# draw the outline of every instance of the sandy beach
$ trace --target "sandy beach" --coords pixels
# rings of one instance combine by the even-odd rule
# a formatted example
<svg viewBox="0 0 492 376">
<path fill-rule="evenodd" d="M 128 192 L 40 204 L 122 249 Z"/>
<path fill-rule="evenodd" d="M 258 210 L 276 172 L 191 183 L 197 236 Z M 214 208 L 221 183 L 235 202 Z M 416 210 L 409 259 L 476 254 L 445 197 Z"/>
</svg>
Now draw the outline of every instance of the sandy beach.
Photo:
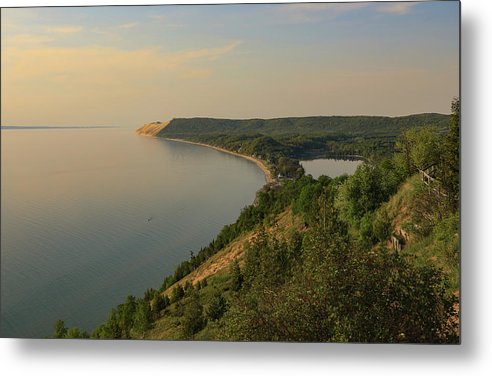
<svg viewBox="0 0 492 376">
<path fill-rule="evenodd" d="M 219 151 L 241 157 L 251 161 L 257 165 L 265 174 L 265 179 L 267 183 L 271 183 L 274 181 L 272 177 L 271 173 L 264 163 L 264 162 L 256 158 L 238 153 L 230 151 L 226 149 L 206 144 L 195 142 L 180 139 L 168 138 L 162 137 L 163 139 L 173 141 L 186 143 L 196 145 L 212 148 Z"/>
</svg>

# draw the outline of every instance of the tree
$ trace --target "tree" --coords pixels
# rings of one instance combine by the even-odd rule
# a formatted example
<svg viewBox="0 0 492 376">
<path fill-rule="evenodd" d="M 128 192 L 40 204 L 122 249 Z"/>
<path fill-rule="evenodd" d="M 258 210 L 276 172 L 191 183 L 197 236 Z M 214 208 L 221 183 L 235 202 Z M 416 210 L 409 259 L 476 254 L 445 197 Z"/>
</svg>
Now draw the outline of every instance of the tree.
<svg viewBox="0 0 492 376">
<path fill-rule="evenodd" d="M 149 302 L 153 300 L 158 293 L 158 291 L 152 288 L 150 288 L 146 290 L 144 294 L 144 300 L 149 301 Z"/>
<path fill-rule="evenodd" d="M 460 162 L 460 98 L 455 98 L 451 104 L 452 113 L 448 128 L 448 132 L 445 140 L 443 149 L 440 173 L 439 177 L 443 186 L 447 193 L 448 197 L 448 202 L 453 210 L 455 210 L 459 207 L 460 185 L 460 170 L 459 172 Z"/>
<path fill-rule="evenodd" d="M 84 338 L 89 338 L 89 334 L 85 331 L 80 330 L 78 327 L 73 327 L 69 329 L 68 330 L 65 337 L 66 338 L 74 339 L 79 338 L 81 338 L 86 339 Z"/>
<path fill-rule="evenodd" d="M 186 281 L 186 282 L 184 286 L 184 289 L 185 293 L 189 293 L 193 288 L 192 282 L 190 280 Z"/>
<path fill-rule="evenodd" d="M 54 331 L 53 338 L 65 338 L 65 337 L 67 333 L 67 328 L 66 328 L 63 320 L 57 320 L 55 323 L 54 327 Z"/>
<path fill-rule="evenodd" d="M 157 294 L 153 301 L 152 307 L 153 311 L 157 314 L 166 308 L 170 303 L 170 301 L 167 295 Z"/>
<path fill-rule="evenodd" d="M 423 170 L 439 163 L 441 151 L 440 144 L 440 138 L 435 128 L 427 126 L 422 126 L 424 127 L 412 128 L 404 132 L 397 141 L 396 148 L 402 153 L 407 164 L 407 168 L 410 173 L 416 172 L 418 170 Z"/>
<path fill-rule="evenodd" d="M 241 288 L 244 280 L 239 264 L 237 260 L 235 260 L 232 266 L 232 280 L 231 282 L 233 291 L 239 291 Z"/>
<path fill-rule="evenodd" d="M 367 213 L 375 210 L 388 196 L 381 188 L 381 179 L 379 169 L 371 165 L 363 164 L 357 168 L 356 172 L 341 185 L 337 198 L 336 205 L 339 208 L 341 216 L 347 223 L 358 225 L 362 217 Z"/>
<path fill-rule="evenodd" d="M 120 320 L 119 313 L 117 309 L 112 309 L 108 319 L 101 329 L 100 334 L 102 337 L 100 338 L 113 338 L 117 339 L 122 337 L 122 332 Z"/>
<path fill-rule="evenodd" d="M 185 294 L 185 292 L 183 288 L 178 284 L 177 286 L 173 288 L 171 295 L 171 302 L 176 302 L 182 298 Z"/>
<path fill-rule="evenodd" d="M 206 325 L 206 321 L 203 315 L 203 307 L 199 300 L 198 292 L 193 291 L 190 297 L 190 300 L 184 309 L 183 317 L 181 321 L 182 334 L 184 338 L 189 339 L 193 339 L 195 334 L 199 332 Z"/>
<path fill-rule="evenodd" d="M 206 278 L 204 278 L 201 282 L 201 288 L 207 287 L 208 283 Z"/>
<path fill-rule="evenodd" d="M 376 237 L 378 241 L 383 242 L 389 239 L 391 235 L 391 220 L 390 220 L 385 206 L 380 207 L 375 213 L 372 225 L 373 227 L 373 233 L 375 237 Z"/>
<path fill-rule="evenodd" d="M 359 237 L 362 245 L 369 247 L 376 241 L 375 236 L 373 230 L 374 218 L 374 214 L 371 212 L 365 214 L 362 218 L 359 225 Z"/>
<path fill-rule="evenodd" d="M 146 331 L 150 329 L 152 325 L 152 314 L 149 303 L 143 299 L 139 299 L 136 306 L 134 322 L 133 328 L 137 333 L 142 334 Z"/>
<path fill-rule="evenodd" d="M 455 342 L 458 338 L 442 335 L 451 312 L 453 300 L 446 296 L 443 274 L 432 265 L 418 266 L 401 256 L 381 249 L 376 252 L 369 252 L 346 238 L 323 234 L 321 227 L 309 231 L 304 247 L 302 267 L 280 288 L 265 285 L 254 284 L 252 289 L 241 295 L 238 300 L 225 315 L 222 336 L 226 339 L 268 341 L 349 342 L 402 342 L 425 343 Z"/>
<path fill-rule="evenodd" d="M 219 320 L 224 314 L 226 312 L 227 308 L 227 302 L 220 292 L 221 291 L 216 291 L 213 297 L 207 310 L 207 315 L 210 320 L 215 321 Z"/>
<path fill-rule="evenodd" d="M 129 295 L 126 300 L 124 304 L 118 306 L 119 315 L 120 321 L 120 326 L 122 333 L 122 338 L 132 338 L 130 333 L 132 328 L 134 324 L 134 319 L 137 304 L 135 296 Z"/>
</svg>

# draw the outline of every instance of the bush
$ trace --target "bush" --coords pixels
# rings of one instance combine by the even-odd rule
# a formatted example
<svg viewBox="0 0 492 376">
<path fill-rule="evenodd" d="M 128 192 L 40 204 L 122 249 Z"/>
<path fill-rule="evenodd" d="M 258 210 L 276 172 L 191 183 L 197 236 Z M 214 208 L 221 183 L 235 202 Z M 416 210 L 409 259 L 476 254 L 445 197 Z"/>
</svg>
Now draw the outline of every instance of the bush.
<svg viewBox="0 0 492 376">
<path fill-rule="evenodd" d="M 224 314 L 227 310 L 227 302 L 220 292 L 216 290 L 213 297 L 207 310 L 207 317 L 212 321 L 216 321 L 220 319 Z"/>
</svg>

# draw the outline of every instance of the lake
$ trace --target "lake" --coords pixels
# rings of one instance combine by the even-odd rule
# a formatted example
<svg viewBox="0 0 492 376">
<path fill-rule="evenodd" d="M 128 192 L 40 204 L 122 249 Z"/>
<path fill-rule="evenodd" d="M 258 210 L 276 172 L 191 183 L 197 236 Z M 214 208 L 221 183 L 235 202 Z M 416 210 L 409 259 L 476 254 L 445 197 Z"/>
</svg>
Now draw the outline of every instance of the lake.
<svg viewBox="0 0 492 376">
<path fill-rule="evenodd" d="M 165 276 L 172 273 L 177 265 L 211 241 L 225 225 L 235 221 L 243 207 L 253 203 L 256 191 L 266 182 L 263 173 L 255 164 L 242 158 L 199 146 L 138 136 L 130 129 L 77 129 L 1 130 L 1 336 L 6 337 L 48 337 L 52 335 L 54 321 L 64 319 L 67 326 L 77 326 L 89 331 L 105 321 L 111 308 L 124 301 L 129 293 L 140 297 L 148 287 L 159 288 Z"/>
<path fill-rule="evenodd" d="M 341 175 L 346 174 L 350 175 L 354 173 L 358 166 L 363 162 L 360 160 L 354 160 L 332 159 L 314 159 L 316 160 L 299 161 L 305 170 L 305 174 L 310 174 L 316 179 L 323 175 L 329 176 L 333 178 Z"/>
</svg>

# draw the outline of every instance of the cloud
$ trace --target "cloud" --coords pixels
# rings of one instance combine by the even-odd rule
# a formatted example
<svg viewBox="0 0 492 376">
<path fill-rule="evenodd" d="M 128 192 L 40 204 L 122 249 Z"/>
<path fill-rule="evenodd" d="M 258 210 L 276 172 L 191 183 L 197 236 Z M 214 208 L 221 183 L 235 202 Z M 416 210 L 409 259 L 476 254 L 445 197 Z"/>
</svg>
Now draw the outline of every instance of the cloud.
<svg viewBox="0 0 492 376">
<path fill-rule="evenodd" d="M 281 7 L 282 23 L 302 23 L 317 22 L 323 20 L 333 20 L 343 15 L 369 7 L 369 5 L 375 5 L 377 12 L 381 13 L 401 15 L 409 13 L 416 3 L 410 2 L 395 2 L 381 3 L 358 2 L 354 3 L 300 3 L 286 4 Z"/>
<path fill-rule="evenodd" d="M 38 35 L 22 34 L 18 34 L 10 37 L 5 37 L 4 42 L 3 40 L 4 47 L 15 47 L 19 48 L 22 47 L 27 48 L 36 47 L 44 44 L 53 40 L 53 39 L 47 36 Z"/>
<path fill-rule="evenodd" d="M 284 22 L 291 23 L 301 23 L 316 22 L 322 19 L 334 19 L 341 15 L 367 7 L 369 3 L 296 3 L 292 4 L 285 4 L 280 8 Z"/>
<path fill-rule="evenodd" d="M 291 10 L 303 11 L 316 12 L 325 10 L 334 12 L 343 13 L 352 11 L 367 7 L 368 3 L 295 3 L 293 4 L 286 4 L 285 7 L 287 7 Z"/>
<path fill-rule="evenodd" d="M 238 47 L 241 41 L 234 41 L 213 47 L 190 49 L 167 54 L 157 47 L 128 50 L 113 47 L 89 46 L 78 48 L 57 47 L 40 45 L 29 48 L 14 46 L 2 46 L 2 94 L 2 114 L 4 118 L 27 123 L 34 122 L 36 117 L 46 119 L 79 119 L 95 118 L 97 113 L 98 121 L 114 121 L 123 109 L 138 108 L 142 111 L 152 103 L 159 104 L 163 97 L 174 100 L 174 91 L 185 98 L 192 88 L 196 89 L 195 83 L 212 76 L 217 67 L 216 60 L 224 58 Z M 205 87 L 200 84 L 198 88 Z"/>
<path fill-rule="evenodd" d="M 243 42 L 239 41 L 234 41 L 227 45 L 221 47 L 211 48 L 207 48 L 191 50 L 180 52 L 174 55 L 171 60 L 175 61 L 177 63 L 181 63 L 198 59 L 216 60 L 217 59 L 233 50 Z"/>
<path fill-rule="evenodd" d="M 50 33 L 67 34 L 71 34 L 80 32 L 84 29 L 83 28 L 79 26 L 60 26 L 56 27 L 52 27 L 46 28 L 46 31 Z"/>
<path fill-rule="evenodd" d="M 114 29 L 129 29 L 134 27 L 138 25 L 138 22 L 129 22 L 127 23 L 115 26 Z"/>
<path fill-rule="evenodd" d="M 393 3 L 390 3 L 378 6 L 378 11 L 382 13 L 397 14 L 401 15 L 409 13 L 411 9 L 416 3 L 402 2 L 397 2 Z"/>
<path fill-rule="evenodd" d="M 185 23 L 175 22 L 170 22 L 171 20 L 172 19 L 168 17 L 168 15 L 157 13 L 151 13 L 153 14 L 148 14 L 147 16 L 151 21 L 159 24 L 165 27 L 173 29 L 179 29 L 185 27 Z"/>
<path fill-rule="evenodd" d="M 103 47 L 66 48 L 37 46 L 27 49 L 10 44 L 3 49 L 2 56 L 6 88 L 20 87 L 21 83 L 27 88 L 31 86 L 43 91 L 39 88 L 47 88 L 53 82 L 63 82 L 72 85 L 69 92 L 83 88 L 109 88 L 113 90 L 122 87 L 131 88 L 146 82 L 150 84 L 164 76 L 170 78 L 202 78 L 212 75 L 211 67 L 208 62 L 214 61 L 233 51 L 242 42 L 235 41 L 219 47 L 191 49 L 168 54 L 163 53 L 159 48 L 144 48 L 136 50 L 127 50 Z"/>
<path fill-rule="evenodd" d="M 166 15 L 157 13 L 153 13 L 148 15 L 149 18 L 155 20 L 162 20 L 166 19 Z"/>
</svg>

